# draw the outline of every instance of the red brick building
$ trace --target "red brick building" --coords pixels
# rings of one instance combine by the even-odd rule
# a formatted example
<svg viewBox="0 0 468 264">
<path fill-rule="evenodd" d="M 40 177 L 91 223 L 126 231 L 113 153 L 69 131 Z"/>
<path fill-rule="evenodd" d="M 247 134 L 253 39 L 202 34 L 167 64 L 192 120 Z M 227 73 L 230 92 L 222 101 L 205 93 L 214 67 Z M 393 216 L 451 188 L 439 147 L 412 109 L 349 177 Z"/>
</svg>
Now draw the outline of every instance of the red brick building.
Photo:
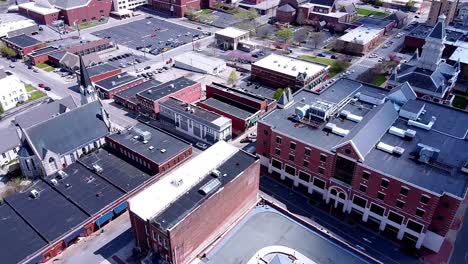
<svg viewBox="0 0 468 264">
<path fill-rule="evenodd" d="M 209 8 L 213 6 L 214 0 L 177 0 L 173 1 L 167 0 L 149 0 L 148 3 L 151 7 L 157 10 L 171 15 L 175 17 L 183 17 L 188 9 L 193 9 L 198 10 L 204 8 Z"/>
<path fill-rule="evenodd" d="M 29 54 L 28 53 L 27 57 L 29 61 L 32 65 L 36 65 L 47 62 L 49 59 L 49 55 L 57 52 L 60 51 L 59 49 L 54 47 L 49 46 L 39 49 L 35 50 Z"/>
<path fill-rule="evenodd" d="M 95 83 L 108 78 L 118 75 L 122 73 L 122 70 L 110 64 L 106 63 L 102 63 L 94 66 L 87 67 L 87 69 L 90 79 L 93 83 Z M 78 70 L 77 73 L 79 73 L 80 72 Z M 79 74 L 77 75 L 79 78 Z"/>
<path fill-rule="evenodd" d="M 152 117 L 153 118 L 158 118 L 159 114 L 159 102 L 165 99 L 170 97 L 174 97 L 188 103 L 192 103 L 199 100 L 202 94 L 201 84 L 197 82 L 191 80 L 184 77 L 180 77 L 180 78 L 149 88 L 136 94 L 137 103 L 139 107 L 139 111 Z"/>
<path fill-rule="evenodd" d="M 390 91 L 349 80 L 341 80 L 318 95 L 305 90 L 294 95 L 295 103 L 288 108 L 275 110 L 259 121 L 257 135 L 257 154 L 272 176 L 312 199 L 323 208 L 343 218 L 350 217 L 391 238 L 411 248 L 425 247 L 435 252 L 439 251 L 462 203 L 466 198 L 468 178 L 466 178 L 468 154 L 465 150 L 468 143 L 462 139 L 455 139 L 451 135 L 466 132 L 466 125 L 448 125 L 468 123 L 468 113 L 417 99 L 410 86 L 401 86 Z M 448 133 L 443 136 L 432 130 L 433 125 Z M 395 105 L 400 107 L 397 112 Z"/>
<path fill-rule="evenodd" d="M 75 1 L 57 0 L 52 4 L 36 3 L 32 2 L 21 4 L 19 6 L 19 12 L 23 15 L 35 20 L 39 23 L 50 25 L 56 20 L 63 20 L 65 24 L 69 25 L 78 24 L 84 22 L 101 19 L 109 16 L 112 6 L 112 0 L 81 0 Z"/>
<path fill-rule="evenodd" d="M 137 196 L 130 200 L 130 218 L 137 248 L 146 253 L 151 250 L 170 263 L 189 263 L 218 237 L 247 212 L 256 205 L 258 198 L 260 164 L 256 158 L 234 147 L 223 141 L 220 141 L 196 157 L 172 172 Z"/>
<path fill-rule="evenodd" d="M 40 49 L 46 46 L 47 44 L 32 37 L 22 34 L 24 35 L 20 35 L 8 38 L 3 38 L 2 40 L 7 46 L 11 48 L 16 52 L 18 57 L 23 57 L 31 53 L 35 50 Z"/>
<path fill-rule="evenodd" d="M 284 89 L 289 87 L 294 91 L 304 88 L 312 88 L 327 78 L 328 78 L 328 72 L 329 66 L 299 59 L 275 54 L 272 54 L 259 60 L 252 64 L 251 73 L 251 79 L 254 81 L 258 81 L 261 83 L 274 88 L 280 88 Z"/>
<path fill-rule="evenodd" d="M 144 82 L 144 78 L 132 76 L 125 72 L 125 73 L 115 75 L 108 78 L 103 79 L 95 83 L 95 87 L 98 92 L 100 98 L 108 99 L 112 99 L 114 95 L 120 92 L 127 90 L 140 84 Z"/>
</svg>

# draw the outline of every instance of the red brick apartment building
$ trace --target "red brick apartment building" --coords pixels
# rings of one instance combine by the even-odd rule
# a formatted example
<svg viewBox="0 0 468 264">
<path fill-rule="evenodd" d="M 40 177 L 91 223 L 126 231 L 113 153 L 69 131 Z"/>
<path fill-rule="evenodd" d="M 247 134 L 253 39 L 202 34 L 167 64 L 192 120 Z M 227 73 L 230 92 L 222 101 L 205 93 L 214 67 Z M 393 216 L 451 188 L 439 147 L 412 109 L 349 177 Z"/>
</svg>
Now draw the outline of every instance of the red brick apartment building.
<svg viewBox="0 0 468 264">
<path fill-rule="evenodd" d="M 14 50 L 17 54 L 17 56 L 22 57 L 27 55 L 31 53 L 35 50 L 40 49 L 46 46 L 47 44 L 32 37 L 24 34 L 20 35 L 18 35 L 13 37 L 7 38 L 3 38 L 2 40 L 6 45 Z"/>
<path fill-rule="evenodd" d="M 320 94 L 303 90 L 294 95 L 295 102 L 289 107 L 275 110 L 259 121 L 257 135 L 257 152 L 263 165 L 267 167 L 272 176 L 328 207 L 332 213 L 351 217 L 364 222 L 374 230 L 413 248 L 426 248 L 438 252 L 461 204 L 466 198 L 468 178 L 468 142 L 463 139 L 468 121 L 468 113 L 418 99 L 411 87 L 406 83 L 389 91 L 348 79 L 342 79 Z"/>
<path fill-rule="evenodd" d="M 34 20 L 39 23 L 50 25 L 57 20 L 63 20 L 66 25 L 71 25 L 93 20 L 97 20 L 103 17 L 108 17 L 112 7 L 112 0 L 79 0 L 75 1 L 59 0 L 52 4 L 46 5 L 42 3 L 30 2 L 24 3 L 19 5 L 19 13 Z"/>
<path fill-rule="evenodd" d="M 234 147 L 223 141 L 219 141 L 202 153 L 166 176 L 129 201 L 131 222 L 137 248 L 144 252 L 153 251 L 170 263 L 189 263 L 200 254 L 243 215 L 256 205 L 258 201 L 259 177 L 260 163 L 255 157 Z"/>
</svg>

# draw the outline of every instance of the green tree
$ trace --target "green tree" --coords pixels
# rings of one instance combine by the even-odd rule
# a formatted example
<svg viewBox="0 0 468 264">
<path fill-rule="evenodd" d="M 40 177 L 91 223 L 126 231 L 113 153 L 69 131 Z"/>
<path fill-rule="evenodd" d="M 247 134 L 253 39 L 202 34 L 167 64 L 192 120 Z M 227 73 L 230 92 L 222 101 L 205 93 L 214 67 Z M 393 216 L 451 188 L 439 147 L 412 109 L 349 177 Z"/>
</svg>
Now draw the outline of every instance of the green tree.
<svg viewBox="0 0 468 264">
<path fill-rule="evenodd" d="M 0 52 L 6 56 L 12 57 L 16 56 L 16 52 L 11 48 L 6 45 L 7 44 L 2 44 L 0 48 Z"/>
<path fill-rule="evenodd" d="M 3 114 L 4 112 L 2 105 L 0 105 L 0 114 Z M 0 117 L 0 119 L 1 119 L 1 118 Z"/>
<path fill-rule="evenodd" d="M 276 36 L 285 42 L 287 42 L 293 37 L 294 33 L 291 29 L 287 28 L 284 28 L 280 30 L 276 33 Z"/>
<path fill-rule="evenodd" d="M 406 6 L 409 10 L 410 9 L 414 8 L 415 4 L 415 1 L 414 0 L 409 0 L 406 4 Z"/>
<path fill-rule="evenodd" d="M 336 60 L 331 64 L 330 69 L 331 70 L 329 71 L 338 73 L 343 71 L 347 69 L 350 65 L 350 63 L 346 61 L 340 60 Z"/>
<path fill-rule="evenodd" d="M 188 8 L 185 12 L 185 16 L 190 20 L 196 20 L 198 16 L 197 17 L 196 10 L 192 8 Z"/>
<path fill-rule="evenodd" d="M 282 88 L 278 88 L 275 92 L 273 96 L 273 99 L 278 100 L 279 100 L 279 99 L 281 96 L 283 92 L 283 89 Z"/>
<path fill-rule="evenodd" d="M 233 85 L 235 85 L 237 82 L 239 78 L 235 69 L 233 70 L 232 70 L 228 77 L 228 81 L 227 79 L 228 84 Z"/>
</svg>

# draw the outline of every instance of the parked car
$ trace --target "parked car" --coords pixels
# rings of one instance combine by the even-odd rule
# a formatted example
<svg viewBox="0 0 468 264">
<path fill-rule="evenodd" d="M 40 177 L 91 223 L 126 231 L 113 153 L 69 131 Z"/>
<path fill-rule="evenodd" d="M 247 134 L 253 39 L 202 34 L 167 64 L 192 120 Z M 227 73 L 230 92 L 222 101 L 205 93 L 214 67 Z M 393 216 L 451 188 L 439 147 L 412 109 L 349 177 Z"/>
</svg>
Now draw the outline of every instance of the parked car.
<svg viewBox="0 0 468 264">
<path fill-rule="evenodd" d="M 39 71 L 36 67 L 35 69 L 34 67 L 33 72 L 38 73 Z"/>
<path fill-rule="evenodd" d="M 46 86 L 42 83 L 40 83 L 37 85 L 41 88 L 44 88 Z"/>
<path fill-rule="evenodd" d="M 32 65 L 28 65 L 28 69 L 32 69 L 33 68 Z"/>
<path fill-rule="evenodd" d="M 51 91 L 51 88 L 47 86 L 43 88 L 45 89 L 43 90 L 50 91 Z"/>
<path fill-rule="evenodd" d="M 151 66 L 148 66 L 144 67 L 144 70 L 148 70 L 151 69 Z"/>
<path fill-rule="evenodd" d="M 8 66 L 11 68 L 15 68 L 15 64 L 12 63 Z"/>
<path fill-rule="evenodd" d="M 208 145 L 206 143 L 198 142 L 196 144 L 197 147 L 203 150 L 207 149 L 208 147 Z"/>
</svg>

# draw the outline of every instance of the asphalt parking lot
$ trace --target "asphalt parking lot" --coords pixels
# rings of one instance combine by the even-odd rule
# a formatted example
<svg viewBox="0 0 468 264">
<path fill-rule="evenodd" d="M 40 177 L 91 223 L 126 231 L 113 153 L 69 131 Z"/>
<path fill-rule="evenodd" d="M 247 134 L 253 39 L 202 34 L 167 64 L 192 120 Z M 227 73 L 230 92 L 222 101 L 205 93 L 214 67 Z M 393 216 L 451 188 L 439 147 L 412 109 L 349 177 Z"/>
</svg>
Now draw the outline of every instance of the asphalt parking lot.
<svg viewBox="0 0 468 264">
<path fill-rule="evenodd" d="M 130 67 L 133 65 L 137 65 L 144 62 L 148 60 L 148 59 L 138 55 L 132 54 L 127 52 L 123 54 L 110 57 L 107 61 L 110 64 L 116 67 L 124 68 L 126 67 Z"/>
<path fill-rule="evenodd" d="M 93 33 L 93 35 L 102 38 L 111 38 L 115 43 L 135 49 L 150 53 L 156 55 L 160 53 L 191 42 L 194 39 L 199 39 L 206 36 L 202 31 L 189 28 L 152 17 L 148 17 L 148 18 Z"/>
</svg>

